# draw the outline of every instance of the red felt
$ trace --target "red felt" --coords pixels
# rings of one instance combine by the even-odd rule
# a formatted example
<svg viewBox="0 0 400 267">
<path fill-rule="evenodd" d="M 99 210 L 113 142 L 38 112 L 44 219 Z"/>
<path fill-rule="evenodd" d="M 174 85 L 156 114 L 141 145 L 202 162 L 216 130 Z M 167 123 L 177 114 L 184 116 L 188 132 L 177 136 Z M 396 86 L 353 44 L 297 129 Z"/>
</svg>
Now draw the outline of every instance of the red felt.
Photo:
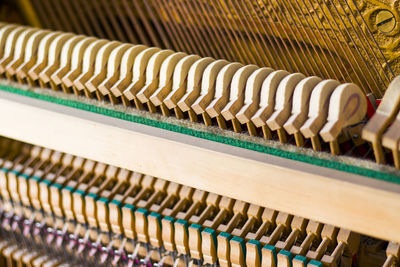
<svg viewBox="0 0 400 267">
<path fill-rule="evenodd" d="M 374 115 L 375 111 L 375 109 L 370 101 L 368 97 L 366 97 L 367 103 L 367 114 L 368 118 L 370 118 Z M 376 102 L 376 104 L 378 107 L 381 101 L 381 99 L 377 99 Z"/>
</svg>

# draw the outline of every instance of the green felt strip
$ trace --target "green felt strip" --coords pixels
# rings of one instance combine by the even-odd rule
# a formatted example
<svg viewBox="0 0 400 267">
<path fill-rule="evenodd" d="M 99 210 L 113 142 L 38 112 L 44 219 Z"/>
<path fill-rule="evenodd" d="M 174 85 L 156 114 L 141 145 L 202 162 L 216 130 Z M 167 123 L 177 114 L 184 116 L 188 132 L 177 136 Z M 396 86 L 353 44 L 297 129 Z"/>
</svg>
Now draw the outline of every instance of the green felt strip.
<svg viewBox="0 0 400 267">
<path fill-rule="evenodd" d="M 206 132 L 199 130 L 187 128 L 183 126 L 172 124 L 167 122 L 159 121 L 103 107 L 96 106 L 79 101 L 68 99 L 60 98 L 27 90 L 20 89 L 0 84 L 0 90 L 25 96 L 66 106 L 99 114 L 132 122 L 146 125 L 201 138 L 208 140 L 226 144 L 251 150 L 276 156 L 324 167 L 373 178 L 398 184 L 400 184 L 400 176 L 392 173 L 374 170 L 358 166 L 348 164 L 332 160 L 324 159 L 304 154 L 287 151 L 272 147 L 243 140 L 239 140 L 232 137 L 224 136 L 218 134 Z"/>
</svg>

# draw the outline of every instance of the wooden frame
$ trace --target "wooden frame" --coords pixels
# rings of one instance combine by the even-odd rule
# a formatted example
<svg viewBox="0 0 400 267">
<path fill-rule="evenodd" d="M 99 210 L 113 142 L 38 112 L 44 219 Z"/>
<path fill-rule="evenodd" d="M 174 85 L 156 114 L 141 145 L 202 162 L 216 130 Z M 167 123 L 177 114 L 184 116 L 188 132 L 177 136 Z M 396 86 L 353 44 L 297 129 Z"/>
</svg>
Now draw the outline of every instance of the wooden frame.
<svg viewBox="0 0 400 267">
<path fill-rule="evenodd" d="M 125 168 L 237 199 L 342 227 L 380 238 L 400 242 L 400 185 L 312 165 L 210 141 L 182 134 L 133 123 L 6 92 L 0 92 L 0 135 Z"/>
</svg>

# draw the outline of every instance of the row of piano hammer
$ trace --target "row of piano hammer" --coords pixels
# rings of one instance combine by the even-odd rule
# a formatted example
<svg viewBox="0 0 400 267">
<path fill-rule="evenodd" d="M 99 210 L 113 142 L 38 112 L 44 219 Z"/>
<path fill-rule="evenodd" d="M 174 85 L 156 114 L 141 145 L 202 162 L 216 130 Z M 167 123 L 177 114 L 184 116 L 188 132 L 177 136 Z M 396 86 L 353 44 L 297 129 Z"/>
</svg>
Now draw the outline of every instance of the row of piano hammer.
<svg viewBox="0 0 400 267">
<path fill-rule="evenodd" d="M 201 117 L 205 125 L 212 125 L 214 119 L 220 128 L 225 129 L 231 124 L 234 131 L 241 132 L 244 125 L 250 135 L 258 135 L 262 131 L 264 138 L 272 139 L 272 131 L 276 131 L 280 142 L 287 143 L 288 135 L 294 135 L 297 146 L 304 146 L 304 137 L 311 139 L 312 147 L 316 150 L 321 150 L 320 136 L 326 142 L 330 142 L 331 152 L 337 155 L 339 151 L 338 138 L 346 126 L 357 124 L 365 118 L 367 104 L 364 94 L 356 84 L 342 84 L 334 80 L 324 80 L 315 76 L 307 77 L 300 73 L 291 74 L 286 71 L 213 59 L 158 48 L 123 43 L 68 33 L 56 32 L 14 25 L 2 24 L 0 28 L 0 75 L 21 82 L 87 97 L 135 106 L 140 109 L 147 108 L 151 113 L 159 110 L 168 117 L 172 110 L 177 118 L 184 118 L 186 112 L 192 121 L 197 121 Z"/>
</svg>

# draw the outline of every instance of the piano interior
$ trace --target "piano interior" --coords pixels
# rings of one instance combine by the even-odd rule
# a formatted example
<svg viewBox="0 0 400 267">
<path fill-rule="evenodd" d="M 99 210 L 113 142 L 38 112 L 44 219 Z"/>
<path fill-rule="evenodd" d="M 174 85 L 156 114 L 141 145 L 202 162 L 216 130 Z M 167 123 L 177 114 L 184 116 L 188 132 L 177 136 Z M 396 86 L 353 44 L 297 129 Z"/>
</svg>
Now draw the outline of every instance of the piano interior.
<svg viewBox="0 0 400 267">
<path fill-rule="evenodd" d="M 14 267 L 99 266 L 243 266 L 259 267 L 342 266 L 400 266 L 400 5 L 398 0 L 33 0 L 2 0 L 0 7 L 0 266 Z"/>
</svg>

